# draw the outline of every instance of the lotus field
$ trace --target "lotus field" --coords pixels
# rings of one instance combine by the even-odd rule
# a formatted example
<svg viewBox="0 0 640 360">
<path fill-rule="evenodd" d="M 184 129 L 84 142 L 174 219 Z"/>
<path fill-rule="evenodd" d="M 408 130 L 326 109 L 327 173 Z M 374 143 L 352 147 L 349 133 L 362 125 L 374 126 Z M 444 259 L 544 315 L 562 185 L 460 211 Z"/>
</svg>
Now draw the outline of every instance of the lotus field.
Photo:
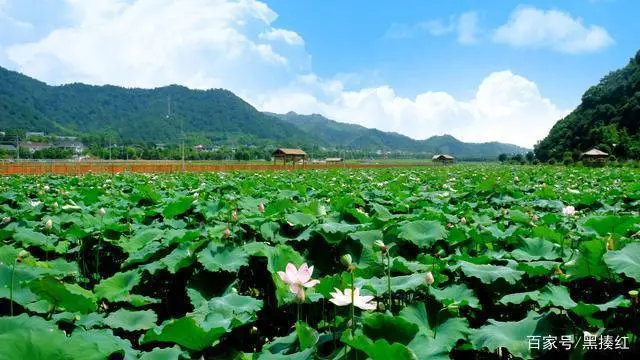
<svg viewBox="0 0 640 360">
<path fill-rule="evenodd" d="M 294 171 L 145 175 L 141 174 L 21 177 L 0 177 L 0 359 L 478 359 L 537 358 L 558 359 L 639 358 L 640 288 L 640 170 L 629 168 L 572 168 L 541 166 L 460 165 L 436 168 Z"/>
</svg>

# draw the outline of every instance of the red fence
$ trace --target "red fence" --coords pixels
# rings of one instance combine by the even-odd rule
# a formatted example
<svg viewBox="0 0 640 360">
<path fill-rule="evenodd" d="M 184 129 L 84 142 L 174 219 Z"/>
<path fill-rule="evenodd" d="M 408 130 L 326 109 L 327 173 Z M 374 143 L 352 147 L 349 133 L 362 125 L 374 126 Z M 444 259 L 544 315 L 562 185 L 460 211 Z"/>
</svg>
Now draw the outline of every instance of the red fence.
<svg viewBox="0 0 640 360">
<path fill-rule="evenodd" d="M 126 172 L 141 173 L 164 173 L 183 172 L 183 167 L 181 163 L 171 162 L 94 162 L 90 163 L 76 162 L 54 162 L 50 163 L 42 162 L 24 162 L 20 163 L 0 163 L 0 175 L 34 175 L 51 174 L 70 175 L 94 173 L 109 173 L 113 174 Z M 433 166 L 429 163 L 387 164 L 310 164 L 291 166 L 264 164 L 222 164 L 200 163 L 186 163 L 184 171 L 189 172 L 243 171 L 276 171 L 289 170 L 312 169 L 344 168 L 355 169 Z"/>
</svg>

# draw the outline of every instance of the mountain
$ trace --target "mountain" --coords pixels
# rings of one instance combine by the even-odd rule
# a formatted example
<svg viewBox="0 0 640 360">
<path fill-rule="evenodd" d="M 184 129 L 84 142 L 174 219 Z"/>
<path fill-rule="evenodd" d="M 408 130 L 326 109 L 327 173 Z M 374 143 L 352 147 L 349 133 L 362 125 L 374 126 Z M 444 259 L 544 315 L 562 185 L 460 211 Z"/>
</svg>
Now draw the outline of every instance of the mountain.
<svg viewBox="0 0 640 360">
<path fill-rule="evenodd" d="M 295 145 L 317 142 L 314 138 L 293 125 L 261 113 L 230 91 L 218 89 L 202 91 L 174 85 L 155 89 L 129 89 L 113 86 L 93 86 L 78 84 L 51 86 L 18 73 L 0 68 L 0 129 L 18 128 L 28 131 L 42 131 L 64 135 L 77 135 L 115 131 L 123 140 L 168 142 L 176 139 L 183 125 L 185 133 L 213 139 L 225 139 L 237 136 L 251 140 L 271 141 L 281 145 Z M 172 116 L 168 117 L 168 97 L 172 103 Z"/>
<path fill-rule="evenodd" d="M 554 125 L 547 137 L 535 146 L 536 157 L 543 161 L 553 158 L 557 160 L 563 158 L 566 152 L 585 151 L 594 147 L 619 157 L 640 159 L 640 50 L 625 67 L 612 72 L 607 75 L 596 85 L 588 89 L 582 97 L 581 104 L 571 113 Z"/>
<path fill-rule="evenodd" d="M 113 86 L 94 86 L 77 83 L 59 86 L 52 86 L 18 73 L 0 67 L 0 130 L 15 129 L 85 137 L 115 134 L 123 141 L 176 143 L 183 128 L 188 140 L 195 141 L 228 142 L 239 144 L 270 144 L 278 146 L 298 146 L 306 148 L 320 146 L 329 148 L 346 147 L 356 150 L 369 150 L 402 151 L 414 153 L 448 153 L 465 158 L 493 158 L 502 153 L 522 153 L 528 150 L 517 146 L 493 142 L 479 144 L 465 143 L 449 135 L 435 136 L 425 140 L 415 140 L 403 135 L 330 120 L 320 115 L 299 115 L 293 112 L 282 115 L 260 112 L 228 90 L 219 89 L 205 90 L 194 90 L 175 85 L 153 89 L 131 89 Z M 169 97 L 171 101 L 171 117 L 168 109 Z"/>
<path fill-rule="evenodd" d="M 480 158 L 495 157 L 502 153 L 510 154 L 527 152 L 527 149 L 514 145 L 495 142 L 481 143 L 466 143 L 459 140 L 450 135 L 434 136 L 424 140 L 416 140 L 394 132 L 385 132 L 375 129 L 366 128 L 360 125 L 341 123 L 317 114 L 307 115 L 300 115 L 293 112 L 282 114 L 266 113 L 295 125 L 302 130 L 317 137 L 322 141 L 330 144 L 352 148 L 376 150 L 380 149 L 393 150 L 399 150 L 418 153 L 449 153 L 459 157 L 470 158 Z"/>
</svg>

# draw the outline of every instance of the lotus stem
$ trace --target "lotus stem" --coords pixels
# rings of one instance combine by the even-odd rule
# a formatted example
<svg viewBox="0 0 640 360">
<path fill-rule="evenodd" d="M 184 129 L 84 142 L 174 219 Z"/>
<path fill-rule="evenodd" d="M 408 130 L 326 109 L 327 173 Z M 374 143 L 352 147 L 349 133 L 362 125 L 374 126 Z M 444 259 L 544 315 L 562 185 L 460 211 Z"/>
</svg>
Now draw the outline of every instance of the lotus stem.
<svg viewBox="0 0 640 360">
<path fill-rule="evenodd" d="M 350 303 L 351 319 L 352 333 L 354 336 L 355 332 L 355 315 L 354 296 L 355 284 L 353 271 L 351 271 L 351 305 Z"/>
<path fill-rule="evenodd" d="M 13 316 L 14 314 L 13 297 L 14 283 L 15 273 L 15 269 L 16 261 L 14 260 L 12 267 L 11 279 L 10 290 L 9 303 L 10 301 L 10 315 Z"/>
<path fill-rule="evenodd" d="M 389 312 L 390 310 L 393 314 L 392 305 L 392 296 L 391 281 L 391 277 L 390 272 L 391 274 L 390 260 L 390 256 L 388 251 L 387 253 L 387 276 L 388 282 L 389 302 Z"/>
<path fill-rule="evenodd" d="M 96 254 L 96 278 L 100 280 L 100 252 L 102 244 L 103 228 L 103 219 L 101 218 L 100 234 L 99 235 L 98 240 L 98 244 Z"/>
</svg>

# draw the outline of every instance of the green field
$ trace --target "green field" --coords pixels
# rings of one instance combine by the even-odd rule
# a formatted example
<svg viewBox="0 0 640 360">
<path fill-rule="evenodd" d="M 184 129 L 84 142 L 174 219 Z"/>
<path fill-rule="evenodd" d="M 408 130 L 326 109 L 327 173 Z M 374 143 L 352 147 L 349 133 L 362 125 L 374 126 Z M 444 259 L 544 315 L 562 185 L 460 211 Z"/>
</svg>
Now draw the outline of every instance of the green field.
<svg viewBox="0 0 640 360">
<path fill-rule="evenodd" d="M 327 170 L 149 175 L 0 177 L 0 359 L 433 359 L 502 358 L 597 359 L 605 355 L 638 359 L 640 266 L 640 170 L 631 168 L 591 168 L 535 166 L 503 166 L 478 164 L 444 167 L 361 170 Z M 584 349 L 585 334 L 611 341 L 611 350 Z M 555 349 L 544 349 L 542 340 L 556 336 Z M 350 289 L 357 289 L 360 295 L 351 297 Z M 531 344 L 538 338 L 540 350 Z"/>
</svg>

